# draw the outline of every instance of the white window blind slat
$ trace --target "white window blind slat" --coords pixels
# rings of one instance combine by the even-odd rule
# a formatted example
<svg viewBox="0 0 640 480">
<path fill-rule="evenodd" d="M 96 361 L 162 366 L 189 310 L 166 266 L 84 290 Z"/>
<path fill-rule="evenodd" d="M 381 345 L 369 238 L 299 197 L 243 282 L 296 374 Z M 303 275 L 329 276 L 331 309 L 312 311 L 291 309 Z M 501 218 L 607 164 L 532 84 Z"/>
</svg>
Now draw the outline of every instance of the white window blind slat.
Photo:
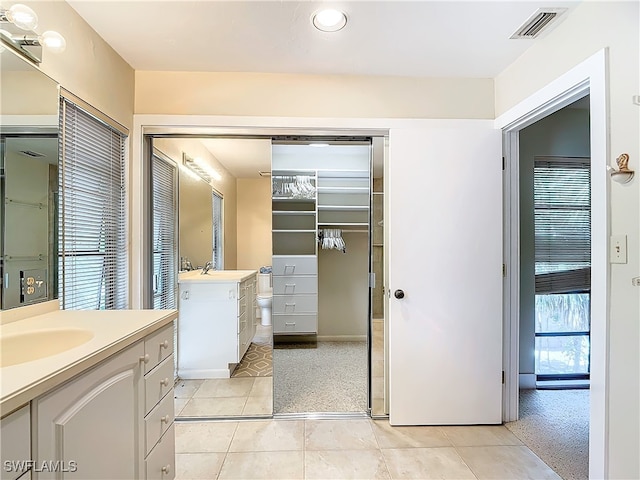
<svg viewBox="0 0 640 480">
<path fill-rule="evenodd" d="M 60 266 L 59 297 L 63 309 L 116 309 L 127 308 L 127 287 L 124 191 L 124 161 L 126 136 L 63 96 L 61 102 L 60 131 L 62 136 L 60 156 L 61 160 L 60 177 Z"/>
<path fill-rule="evenodd" d="M 176 177 L 177 173 L 175 165 L 157 155 L 153 155 L 151 169 L 152 178 L 153 230 L 152 238 L 153 258 L 153 309 L 172 309 L 177 308 L 177 238 L 176 234 L 177 218 Z"/>
<path fill-rule="evenodd" d="M 586 291 L 590 290 L 591 229 L 590 194 L 590 160 L 585 158 L 544 157 L 534 159 L 534 214 L 535 236 L 535 282 L 536 294 L 563 293 Z"/>
</svg>

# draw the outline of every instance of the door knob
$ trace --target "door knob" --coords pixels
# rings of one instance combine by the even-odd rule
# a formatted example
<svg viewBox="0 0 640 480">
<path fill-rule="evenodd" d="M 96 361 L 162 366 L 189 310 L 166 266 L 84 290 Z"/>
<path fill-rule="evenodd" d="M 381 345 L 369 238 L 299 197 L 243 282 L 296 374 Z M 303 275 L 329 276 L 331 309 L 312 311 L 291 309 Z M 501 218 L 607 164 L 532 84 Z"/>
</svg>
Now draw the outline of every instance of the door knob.
<svg viewBox="0 0 640 480">
<path fill-rule="evenodd" d="M 404 298 L 405 294 L 403 290 L 399 289 L 396 289 L 394 293 L 395 298 L 400 299 Z"/>
</svg>

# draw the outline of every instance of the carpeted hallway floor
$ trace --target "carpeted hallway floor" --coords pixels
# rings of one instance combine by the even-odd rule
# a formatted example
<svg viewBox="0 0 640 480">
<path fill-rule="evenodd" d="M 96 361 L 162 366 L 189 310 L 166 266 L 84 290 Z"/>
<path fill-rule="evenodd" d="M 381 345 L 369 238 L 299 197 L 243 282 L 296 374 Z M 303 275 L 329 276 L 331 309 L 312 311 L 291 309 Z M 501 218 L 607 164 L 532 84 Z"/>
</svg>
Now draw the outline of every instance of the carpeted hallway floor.
<svg viewBox="0 0 640 480">
<path fill-rule="evenodd" d="M 589 390 L 521 390 L 520 395 L 520 417 L 518 421 L 506 423 L 505 426 L 559 475 L 565 480 L 588 480 L 589 407 Z"/>
</svg>

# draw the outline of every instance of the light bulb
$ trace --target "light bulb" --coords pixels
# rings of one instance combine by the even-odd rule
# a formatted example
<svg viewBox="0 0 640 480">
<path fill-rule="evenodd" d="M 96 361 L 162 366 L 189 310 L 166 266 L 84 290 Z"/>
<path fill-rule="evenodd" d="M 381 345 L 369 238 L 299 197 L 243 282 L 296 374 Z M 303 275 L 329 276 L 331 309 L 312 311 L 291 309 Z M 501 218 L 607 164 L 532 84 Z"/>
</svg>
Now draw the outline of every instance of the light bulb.
<svg viewBox="0 0 640 480">
<path fill-rule="evenodd" d="M 40 43 L 53 53 L 60 53 L 64 51 L 66 47 L 66 41 L 62 35 L 57 32 L 53 31 L 45 31 L 39 38 Z"/>
<path fill-rule="evenodd" d="M 333 9 L 326 9 L 317 12 L 313 15 L 312 20 L 313 25 L 319 30 L 327 32 L 334 32 L 343 28 L 346 24 L 347 20 L 346 16 L 343 12 Z"/>
<path fill-rule="evenodd" d="M 17 27 L 21 29 L 30 31 L 35 29 L 38 24 L 38 18 L 35 12 L 30 8 L 21 4 L 13 4 L 5 13 L 7 19 Z"/>
</svg>

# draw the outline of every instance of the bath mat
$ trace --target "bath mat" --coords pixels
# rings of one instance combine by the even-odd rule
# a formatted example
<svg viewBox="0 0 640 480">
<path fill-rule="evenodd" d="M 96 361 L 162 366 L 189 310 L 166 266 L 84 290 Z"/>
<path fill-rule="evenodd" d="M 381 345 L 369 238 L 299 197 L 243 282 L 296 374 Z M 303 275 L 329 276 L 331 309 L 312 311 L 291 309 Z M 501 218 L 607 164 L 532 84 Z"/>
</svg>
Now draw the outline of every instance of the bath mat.
<svg viewBox="0 0 640 480">
<path fill-rule="evenodd" d="M 265 377 L 272 376 L 272 346 L 268 344 L 258 344 L 252 342 L 248 348 L 244 356 L 233 372 L 232 377 Z"/>
</svg>

